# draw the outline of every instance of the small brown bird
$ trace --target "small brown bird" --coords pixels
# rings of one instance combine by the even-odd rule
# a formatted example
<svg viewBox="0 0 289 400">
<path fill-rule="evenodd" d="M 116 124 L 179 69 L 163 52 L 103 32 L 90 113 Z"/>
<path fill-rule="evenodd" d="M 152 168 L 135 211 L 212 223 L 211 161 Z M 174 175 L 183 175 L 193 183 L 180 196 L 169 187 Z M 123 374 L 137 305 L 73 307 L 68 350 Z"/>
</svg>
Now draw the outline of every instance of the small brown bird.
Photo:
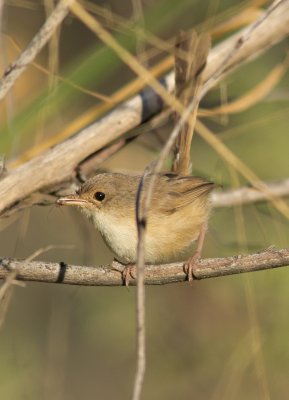
<svg viewBox="0 0 289 400">
<path fill-rule="evenodd" d="M 200 257 L 205 235 L 210 209 L 209 194 L 216 185 L 200 177 L 184 176 L 170 173 L 166 174 L 159 174 L 156 179 L 152 199 L 148 213 L 145 240 L 145 263 L 150 264 L 159 264 L 169 262 L 186 260 L 192 253 L 192 242 L 198 239 L 196 251 L 186 264 L 185 268 L 188 275 L 188 280 L 192 280 L 192 267 Z M 113 251 L 117 260 L 126 265 L 135 264 L 137 255 L 137 230 L 135 213 L 136 203 L 136 196 L 141 177 L 116 173 L 101 173 L 86 181 L 76 193 L 57 199 L 57 205 L 72 205 L 80 207 L 81 211 L 92 221 L 101 234 L 108 247 Z M 145 193 L 150 180 L 146 178 L 142 189 Z"/>
</svg>

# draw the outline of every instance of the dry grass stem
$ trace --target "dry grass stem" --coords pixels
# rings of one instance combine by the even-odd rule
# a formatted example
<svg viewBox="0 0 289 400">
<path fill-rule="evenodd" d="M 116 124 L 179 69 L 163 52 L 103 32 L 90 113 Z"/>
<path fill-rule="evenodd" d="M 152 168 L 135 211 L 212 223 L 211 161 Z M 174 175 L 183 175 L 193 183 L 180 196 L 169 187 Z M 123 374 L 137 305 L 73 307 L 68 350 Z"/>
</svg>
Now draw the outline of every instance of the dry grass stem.
<svg viewBox="0 0 289 400">
<path fill-rule="evenodd" d="M 4 279 L 4 283 L 1 285 L 0 290 L 0 329 L 4 322 L 9 305 L 12 295 L 12 291 L 13 285 L 21 286 L 25 286 L 25 284 L 17 279 L 18 273 L 19 273 L 17 265 L 14 264 L 14 262 L 8 259 L 1 259 L 2 268 L 6 270 L 6 276 L 1 278 Z M 43 248 L 38 249 L 23 261 L 25 263 L 29 263 L 37 257 L 42 254 L 50 250 L 57 248 L 71 248 L 71 246 L 50 245 Z"/>
<path fill-rule="evenodd" d="M 8 67 L 0 81 L 0 100 L 2 100 L 13 85 L 20 76 L 31 63 L 37 55 L 53 35 L 55 31 L 62 22 L 67 15 L 69 11 L 69 7 L 75 0 L 60 0 L 54 10 L 51 14 L 47 19 L 41 28 L 38 33 L 32 40 L 26 49 L 20 55 L 17 60 Z"/>
<path fill-rule="evenodd" d="M 196 128 L 198 132 L 202 137 L 223 159 L 250 182 L 250 184 L 263 193 L 268 200 L 271 201 L 277 210 L 289 220 L 289 209 L 285 201 L 271 192 L 269 187 L 241 160 L 227 147 L 202 123 L 199 120 L 196 125 Z"/>
<path fill-rule="evenodd" d="M 107 103 L 114 104 L 110 97 L 98 92 L 89 90 L 75 83 L 69 79 L 65 78 L 57 73 L 57 69 L 53 68 L 48 69 L 38 63 L 32 60 L 31 64 L 34 68 L 46 75 L 52 80 L 54 81 L 55 80 L 60 81 L 71 87 L 75 88 L 74 89 L 87 95 Z M 17 43 L 15 39 L 9 36 L 9 39 L 15 49 L 20 53 L 21 53 L 21 48 L 19 44 Z M 57 62 L 54 60 L 53 64 Z"/>
<path fill-rule="evenodd" d="M 221 106 L 208 110 L 202 110 L 201 116 L 211 116 L 221 114 L 228 114 L 239 113 L 243 111 L 248 109 L 258 103 L 266 97 L 279 82 L 282 78 L 287 70 L 289 58 L 287 54 L 285 61 L 277 66 L 265 77 L 261 83 L 260 83 L 251 90 L 244 95 L 240 97 L 236 100 Z"/>
</svg>

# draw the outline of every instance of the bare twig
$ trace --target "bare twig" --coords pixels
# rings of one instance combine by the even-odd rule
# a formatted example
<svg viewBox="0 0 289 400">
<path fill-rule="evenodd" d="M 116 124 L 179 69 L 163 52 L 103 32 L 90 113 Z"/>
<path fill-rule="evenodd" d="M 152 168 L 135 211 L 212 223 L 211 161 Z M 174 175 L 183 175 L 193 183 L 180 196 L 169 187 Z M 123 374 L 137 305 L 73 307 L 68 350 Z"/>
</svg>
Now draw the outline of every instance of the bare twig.
<svg viewBox="0 0 289 400">
<path fill-rule="evenodd" d="M 81 181 L 85 181 L 88 177 L 95 173 L 98 168 L 99 168 L 101 164 L 129 143 L 133 139 L 120 139 L 120 140 L 105 147 L 97 152 L 80 164 L 77 170 L 77 174 Z"/>
<path fill-rule="evenodd" d="M 12 262 L 17 271 L 17 279 L 25 281 L 32 281 L 52 283 L 59 283 L 75 285 L 98 286 L 120 286 L 124 284 L 120 270 L 124 267 L 120 264 L 115 262 L 111 265 L 95 267 L 87 266 L 66 265 L 65 263 L 51 263 L 39 261 L 30 261 L 2 258 L 0 261 L 0 279 L 5 279 L 11 271 L 9 267 L 9 262 Z M 287 266 L 289 265 L 289 249 L 276 249 L 271 247 L 261 252 L 247 255 L 241 255 L 223 258 L 205 259 L 200 260 L 198 264 L 193 271 L 194 278 L 197 280 L 269 269 Z M 183 269 L 183 262 L 160 265 L 148 265 L 145 269 L 145 284 L 150 285 L 160 285 L 186 281 L 187 277 Z M 135 285 L 136 281 L 132 280 L 130 285 Z"/>
<path fill-rule="evenodd" d="M 91 154 L 95 152 L 121 136 L 127 131 L 138 125 L 142 120 L 142 115 L 145 114 L 147 118 L 161 109 L 160 102 L 157 95 L 150 92 L 150 98 L 155 100 L 155 108 L 148 110 L 143 110 L 143 95 L 136 96 L 118 107 L 106 116 L 69 139 L 7 174 L 0 182 L 0 214 L 16 202 L 39 190 L 70 180 L 74 175 L 76 166 Z M 230 61 L 223 73 L 218 79 L 221 80 L 236 68 L 258 56 L 268 48 L 284 38 L 289 33 L 289 0 L 284 0 L 276 10 L 267 17 L 266 24 L 261 24 L 258 29 L 243 45 Z M 204 71 L 204 82 L 209 79 L 218 66 L 227 58 L 243 30 L 215 47 L 209 54 L 207 65 Z M 169 91 L 173 91 L 174 81 L 172 72 L 166 78 L 164 82 Z"/>
<path fill-rule="evenodd" d="M 57 73 L 53 70 L 48 69 L 38 63 L 32 60 L 31 64 L 34 68 L 46 75 L 54 80 L 60 81 L 69 86 L 83 93 L 107 103 L 113 103 L 113 102 L 110 97 L 103 94 L 99 92 L 89 90 L 62 76 Z M 18 51 L 22 50 L 21 49 L 19 45 L 14 38 L 10 37 L 8 37 L 12 44 L 16 49 Z"/>
<path fill-rule="evenodd" d="M 31 62 L 32 62 L 40 51 L 48 41 L 58 27 L 67 15 L 69 11 L 69 7 L 75 0 L 61 0 L 57 5 L 54 10 L 49 17 L 45 22 L 37 34 L 32 40 L 26 49 L 26 50 L 21 53 L 17 60 L 8 67 L 0 81 L 0 100 L 3 99 L 9 90 Z"/>
<path fill-rule="evenodd" d="M 2 267 L 9 271 L 4 278 L 3 276 L 4 282 L 0 287 L 0 302 L 1 306 L 0 311 L 0 329 L 3 324 L 12 294 L 12 289 L 13 285 L 24 286 L 26 284 L 16 279 L 19 273 L 17 265 L 15 265 L 13 261 L 8 259 L 2 259 L 1 262 Z M 34 252 L 27 258 L 23 261 L 28 263 L 32 261 L 33 259 L 46 252 L 52 249 L 59 248 L 70 248 L 73 246 L 67 246 L 50 245 L 39 249 Z"/>
<path fill-rule="evenodd" d="M 132 0 L 133 14 L 133 20 L 137 22 L 138 30 L 138 31 L 143 32 L 145 32 L 145 21 L 144 16 L 143 5 L 141 0 Z M 145 48 L 145 38 L 142 37 L 142 35 L 136 35 L 136 53 L 138 58 L 142 65 L 148 67 L 148 66 Z"/>
<path fill-rule="evenodd" d="M 248 109 L 252 106 L 256 104 L 265 98 L 279 82 L 286 72 L 289 65 L 289 53 L 287 53 L 285 60 L 272 69 L 268 75 L 258 84 L 252 89 L 245 93 L 235 100 L 226 104 L 221 105 L 212 109 L 206 110 L 202 110 L 202 116 L 211 116 L 221 114 L 241 113 L 243 111 Z"/>
<path fill-rule="evenodd" d="M 229 189 L 212 193 L 212 206 L 216 208 L 229 207 L 237 205 L 241 205 L 248 204 L 258 202 L 266 201 L 267 199 L 264 193 L 254 188 L 250 187 L 241 187 L 236 189 Z M 266 185 L 270 190 L 270 192 L 276 196 L 280 197 L 289 196 L 289 178 L 281 181 L 276 182 L 266 183 Z"/>
<path fill-rule="evenodd" d="M 199 120 L 196 128 L 204 140 L 225 160 L 238 172 L 250 182 L 257 190 L 262 192 L 268 200 L 270 200 L 277 210 L 284 216 L 289 220 L 289 210 L 288 206 L 284 200 L 280 197 L 277 197 L 273 192 L 272 194 L 270 190 L 262 180 L 248 167 L 246 163 L 239 158 L 227 147 Z"/>
<path fill-rule="evenodd" d="M 12 262 L 11 264 L 9 260 L 9 266 L 10 272 L 5 278 L 5 282 L 1 285 L 0 290 L 0 303 L 2 302 L 8 291 L 14 282 L 17 275 L 17 271 L 14 267 Z M 5 266 L 8 266 L 8 264 L 5 264 Z M 1 321 L 3 319 L 1 318 L 0 318 Z M 1 327 L 1 323 L 0 321 L 0 325 Z"/>
<path fill-rule="evenodd" d="M 236 56 L 240 53 L 241 48 L 245 46 L 247 41 L 252 40 L 253 35 L 259 35 L 263 25 L 266 25 L 268 30 L 269 28 L 267 24 L 269 17 L 275 12 L 279 13 L 284 7 L 288 9 L 288 0 L 275 0 L 272 4 L 261 17 L 257 18 L 257 20 L 247 28 L 238 36 L 238 40 L 233 45 L 231 50 L 219 65 L 216 66 L 215 70 L 207 81 L 204 89 L 205 94 L 208 90 L 208 89 L 214 86 L 220 79 L 227 67 L 232 66 L 232 62 Z M 266 24 L 263 23 L 266 22 Z"/>
<path fill-rule="evenodd" d="M 13 269 L 13 264 L 9 264 L 10 269 L 10 273 L 6 276 L 4 281 L 2 285 L 0 287 L 0 302 L 1 306 L 0 311 L 0 329 L 3 325 L 7 312 L 8 308 L 12 295 L 12 288 L 15 283 L 19 283 L 19 281 L 16 281 L 17 271 L 14 267 Z"/>
<path fill-rule="evenodd" d="M 145 293 L 144 280 L 145 258 L 145 244 L 146 222 L 141 199 L 145 195 L 142 191 L 144 182 L 147 176 L 148 170 L 146 170 L 141 179 L 138 187 L 136 199 L 136 219 L 138 236 L 137 253 L 137 311 L 136 315 L 137 321 L 137 359 L 135 376 L 133 389 L 132 400 L 138 400 L 141 398 L 146 366 L 146 346 L 145 323 Z"/>
</svg>

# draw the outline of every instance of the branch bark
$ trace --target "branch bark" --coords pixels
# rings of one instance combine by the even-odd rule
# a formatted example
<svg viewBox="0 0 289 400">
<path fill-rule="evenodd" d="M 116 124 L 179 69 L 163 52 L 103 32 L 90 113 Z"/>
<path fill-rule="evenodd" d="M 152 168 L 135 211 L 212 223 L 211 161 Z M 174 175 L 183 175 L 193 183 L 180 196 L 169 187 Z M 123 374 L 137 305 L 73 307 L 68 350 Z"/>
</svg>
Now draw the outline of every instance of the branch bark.
<svg viewBox="0 0 289 400">
<path fill-rule="evenodd" d="M 0 279 L 6 279 L 12 271 L 17 271 L 17 279 L 24 281 L 31 281 L 51 283 L 58 283 L 74 285 L 99 286 L 119 286 L 123 285 L 122 272 L 124 265 L 114 262 L 110 265 L 94 267 L 95 266 L 85 266 L 67 265 L 63 262 L 59 263 L 53 263 L 41 261 L 32 261 L 18 260 L 6 258 L 0 258 Z M 289 265 L 289 249 L 278 249 L 271 247 L 261 252 L 247 255 L 240 255 L 222 258 L 204 259 L 200 260 L 198 266 L 194 268 L 193 273 L 195 279 L 198 280 L 216 277 L 277 268 Z M 145 285 L 162 285 L 166 284 L 186 281 L 187 277 L 183 269 L 183 262 L 160 265 L 148 265 L 145 269 Z M 136 284 L 136 280 L 131 280 L 130 285 L 132 286 Z"/>
<path fill-rule="evenodd" d="M 28 196 L 32 193 L 70 180 L 74 177 L 75 171 L 80 162 L 105 146 L 121 137 L 124 133 L 140 124 L 144 120 L 159 112 L 163 104 L 158 96 L 151 90 L 147 90 L 119 106 L 109 114 L 60 144 L 24 164 L 18 168 L 7 173 L 0 181 L 0 215 L 12 205 Z M 204 71 L 204 83 L 207 90 L 230 74 L 235 69 L 255 58 L 263 52 L 286 37 L 289 32 L 289 0 L 281 0 L 271 13 L 267 17 L 266 22 L 258 26 L 249 37 L 245 34 L 252 29 L 253 24 L 216 46 L 209 54 L 207 65 Z M 171 72 L 164 79 L 164 84 L 171 93 L 174 88 L 174 76 Z M 246 40 L 238 51 L 234 53 L 241 34 Z M 150 103 L 156 105 L 147 109 L 148 98 Z M 214 71 L 218 71 L 217 78 Z"/>
<path fill-rule="evenodd" d="M 266 201 L 267 199 L 265 193 L 258 190 L 254 188 L 248 187 L 242 187 L 235 189 L 229 189 L 217 192 L 212 193 L 212 204 L 214 208 L 230 207 L 243 204 L 242 205 L 259 202 Z M 266 185 L 272 194 L 273 194 L 277 197 L 284 197 L 289 196 L 289 180 L 288 178 L 281 181 L 272 182 L 266 183 Z"/>
</svg>

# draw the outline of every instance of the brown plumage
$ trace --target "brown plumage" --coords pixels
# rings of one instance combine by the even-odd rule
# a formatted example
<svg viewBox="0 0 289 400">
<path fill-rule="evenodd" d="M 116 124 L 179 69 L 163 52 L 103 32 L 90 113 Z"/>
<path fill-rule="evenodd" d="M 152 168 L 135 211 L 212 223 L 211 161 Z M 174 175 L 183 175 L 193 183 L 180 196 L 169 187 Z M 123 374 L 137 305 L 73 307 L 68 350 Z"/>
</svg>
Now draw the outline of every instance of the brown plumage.
<svg viewBox="0 0 289 400">
<path fill-rule="evenodd" d="M 145 262 L 152 264 L 156 264 L 186 259 L 192 252 L 192 242 L 197 239 L 200 233 L 202 226 L 206 225 L 210 209 L 209 194 L 216 185 L 202 178 L 189 176 L 180 176 L 173 174 L 161 174 L 157 176 L 147 220 Z M 79 206 L 85 215 L 91 219 L 118 260 L 123 263 L 130 264 L 136 262 L 137 233 L 135 215 L 136 195 L 141 176 L 126 175 L 117 173 L 103 173 L 89 179 L 75 194 L 58 199 L 58 204 Z M 150 180 L 147 176 L 142 189 L 145 193 Z"/>
</svg>

